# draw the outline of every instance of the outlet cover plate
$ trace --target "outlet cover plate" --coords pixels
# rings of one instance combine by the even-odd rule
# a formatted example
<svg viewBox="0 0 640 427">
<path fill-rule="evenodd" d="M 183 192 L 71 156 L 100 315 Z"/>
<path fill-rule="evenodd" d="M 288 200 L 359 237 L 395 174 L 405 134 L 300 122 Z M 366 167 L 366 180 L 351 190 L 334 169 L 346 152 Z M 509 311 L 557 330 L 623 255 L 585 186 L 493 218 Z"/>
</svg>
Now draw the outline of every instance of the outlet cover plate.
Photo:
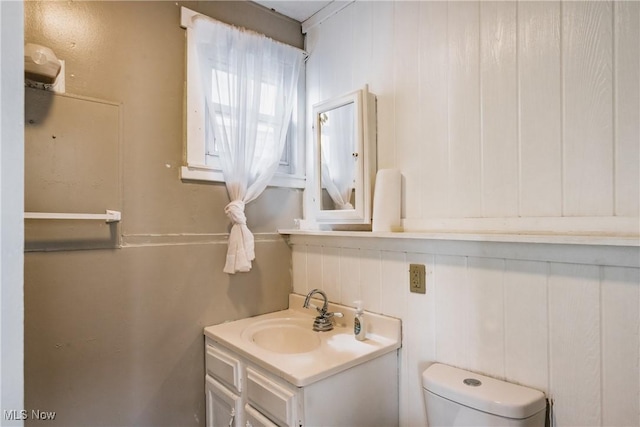
<svg viewBox="0 0 640 427">
<path fill-rule="evenodd" d="M 421 264 L 409 264 L 409 276 L 410 292 L 417 293 L 426 294 L 426 272 L 425 265 Z"/>
</svg>

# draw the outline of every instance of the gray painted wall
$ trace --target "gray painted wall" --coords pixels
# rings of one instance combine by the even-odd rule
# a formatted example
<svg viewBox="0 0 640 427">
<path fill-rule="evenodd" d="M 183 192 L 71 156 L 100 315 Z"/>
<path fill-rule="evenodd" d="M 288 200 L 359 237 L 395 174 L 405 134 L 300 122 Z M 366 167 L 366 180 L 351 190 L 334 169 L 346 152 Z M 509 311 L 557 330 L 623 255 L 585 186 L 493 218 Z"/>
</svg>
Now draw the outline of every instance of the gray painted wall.
<svg viewBox="0 0 640 427">
<path fill-rule="evenodd" d="M 274 38 L 302 47 L 300 24 L 247 2 L 157 2 L 25 2 L 25 40 L 50 46 L 66 64 L 66 88 L 68 93 L 115 102 L 120 111 L 120 186 L 123 221 L 116 229 L 123 248 L 27 253 L 25 259 L 25 407 L 58 412 L 52 425 L 167 426 L 204 425 L 204 367 L 202 327 L 208 325 L 286 308 L 291 285 L 290 249 L 275 230 L 293 225 L 293 218 L 301 217 L 301 193 L 297 190 L 271 188 L 247 208 L 248 224 L 257 233 L 256 260 L 250 273 L 231 276 L 222 273 L 226 251 L 224 236 L 230 225 L 222 210 L 229 200 L 223 184 L 185 183 L 178 178 L 183 156 L 184 30 L 179 27 L 180 5 L 234 24 L 264 32 Z M 61 246 L 93 247 L 78 234 L 55 236 Z M 47 233 L 48 223 L 27 224 L 27 238 L 35 240 Z M 74 167 L 88 155 L 61 154 L 55 161 Z M 74 136 L 76 144 L 98 137 L 99 125 Z M 28 204 L 45 198 L 34 185 L 27 187 Z M 41 101 L 26 104 L 26 114 L 44 108 Z M 91 181 L 87 171 L 76 174 L 74 184 Z M 59 97 L 50 97 L 49 103 L 59 102 Z M 70 198 L 61 188 L 60 198 Z M 39 142 L 27 138 L 26 145 Z"/>
</svg>

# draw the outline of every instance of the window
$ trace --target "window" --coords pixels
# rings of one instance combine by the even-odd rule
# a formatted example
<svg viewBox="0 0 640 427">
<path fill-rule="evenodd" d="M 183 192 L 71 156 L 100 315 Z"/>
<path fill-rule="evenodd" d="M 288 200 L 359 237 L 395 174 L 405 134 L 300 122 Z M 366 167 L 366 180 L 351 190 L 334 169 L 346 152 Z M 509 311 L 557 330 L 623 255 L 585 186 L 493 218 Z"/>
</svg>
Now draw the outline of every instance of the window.
<svg viewBox="0 0 640 427">
<path fill-rule="evenodd" d="M 276 100 L 276 86 L 267 82 L 262 82 L 260 92 L 261 96 L 259 112 L 258 126 L 256 138 L 264 146 L 272 146 L 276 135 L 276 112 L 273 106 Z M 215 79 L 223 85 L 213 94 L 215 110 L 221 112 L 215 115 L 218 125 L 222 126 L 223 122 L 234 120 L 229 112 L 230 108 L 229 90 L 227 83 L 235 84 L 236 76 L 221 70 L 213 70 L 212 74 L 225 74 Z M 220 170 L 219 147 L 209 122 L 208 106 L 204 105 L 207 113 L 204 115 L 205 125 L 205 164 Z M 282 175 L 290 175 L 295 172 L 291 154 L 294 139 L 292 135 L 295 131 L 295 127 L 290 123 L 287 135 L 287 142 L 281 158 L 278 173 Z M 227 123 L 228 127 L 235 127 L 233 123 Z M 255 90 L 251 87 L 250 91 Z"/>
<path fill-rule="evenodd" d="M 186 108 L 187 131 L 186 136 L 186 165 L 181 168 L 182 179 L 224 182 L 220 162 L 218 142 L 215 140 L 207 104 L 205 103 L 197 59 L 196 45 L 191 32 L 192 18 L 199 14 L 186 8 L 182 8 L 181 25 L 187 29 Z M 282 187 L 305 188 L 304 160 L 304 126 L 300 123 L 304 113 L 304 79 L 299 77 L 293 110 L 279 167 L 269 185 Z M 274 133 L 274 120 L 273 99 L 276 95 L 275 86 L 267 80 L 261 82 L 260 99 L 259 123 L 256 138 L 267 146 L 269 141 L 276 137 Z M 215 115 L 218 124 L 231 119 L 225 113 L 231 106 L 227 87 L 219 87 L 212 97 L 216 111 L 221 112 Z M 211 73 L 222 73 L 224 78 L 217 78 L 219 82 L 234 82 L 234 75 L 228 74 L 228 70 L 215 70 Z M 304 71 L 304 66 L 300 73 L 302 78 Z"/>
</svg>

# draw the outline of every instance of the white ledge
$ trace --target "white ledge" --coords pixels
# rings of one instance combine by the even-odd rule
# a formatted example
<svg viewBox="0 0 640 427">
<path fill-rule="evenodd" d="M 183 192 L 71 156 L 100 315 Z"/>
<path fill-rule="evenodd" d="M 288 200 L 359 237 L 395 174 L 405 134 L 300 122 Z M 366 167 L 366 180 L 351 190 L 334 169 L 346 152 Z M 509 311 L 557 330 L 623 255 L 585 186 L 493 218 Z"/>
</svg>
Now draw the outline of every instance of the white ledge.
<svg viewBox="0 0 640 427">
<path fill-rule="evenodd" d="M 460 233 L 398 232 L 334 231 L 300 230 L 278 230 L 281 234 L 286 236 L 290 245 L 347 248 L 366 250 L 492 258 L 533 261 L 571 263 L 578 264 L 640 268 L 640 242 L 637 236 L 515 234 L 483 233 Z"/>
<path fill-rule="evenodd" d="M 432 240 L 441 240 L 483 242 L 518 243 L 530 243 L 576 245 L 617 246 L 640 247 L 640 237 L 631 235 L 608 235 L 558 234 L 500 233 L 446 232 L 380 232 L 358 231 L 331 231 L 315 230 L 283 229 L 277 231 L 283 235 L 290 235 L 328 237 L 366 238 L 389 239 Z"/>
<path fill-rule="evenodd" d="M 181 166 L 181 179 L 185 181 L 203 181 L 224 183 L 225 181 L 222 171 L 206 166 Z M 270 187 L 278 187 L 304 189 L 305 185 L 305 177 L 280 173 L 276 173 L 272 178 L 268 185 Z"/>
</svg>

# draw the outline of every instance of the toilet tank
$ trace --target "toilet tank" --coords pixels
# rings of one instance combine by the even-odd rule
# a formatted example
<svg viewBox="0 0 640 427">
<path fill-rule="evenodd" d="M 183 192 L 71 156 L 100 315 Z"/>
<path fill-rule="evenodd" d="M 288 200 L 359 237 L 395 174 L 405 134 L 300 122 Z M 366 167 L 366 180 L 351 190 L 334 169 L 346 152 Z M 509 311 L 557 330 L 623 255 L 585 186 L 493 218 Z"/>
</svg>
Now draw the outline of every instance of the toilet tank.
<svg viewBox="0 0 640 427">
<path fill-rule="evenodd" d="M 544 394 L 540 391 L 477 374 L 442 364 L 437 363 L 432 365 L 423 372 L 422 380 L 429 427 L 477 426 L 488 427 L 545 427 L 546 403 Z"/>
</svg>

